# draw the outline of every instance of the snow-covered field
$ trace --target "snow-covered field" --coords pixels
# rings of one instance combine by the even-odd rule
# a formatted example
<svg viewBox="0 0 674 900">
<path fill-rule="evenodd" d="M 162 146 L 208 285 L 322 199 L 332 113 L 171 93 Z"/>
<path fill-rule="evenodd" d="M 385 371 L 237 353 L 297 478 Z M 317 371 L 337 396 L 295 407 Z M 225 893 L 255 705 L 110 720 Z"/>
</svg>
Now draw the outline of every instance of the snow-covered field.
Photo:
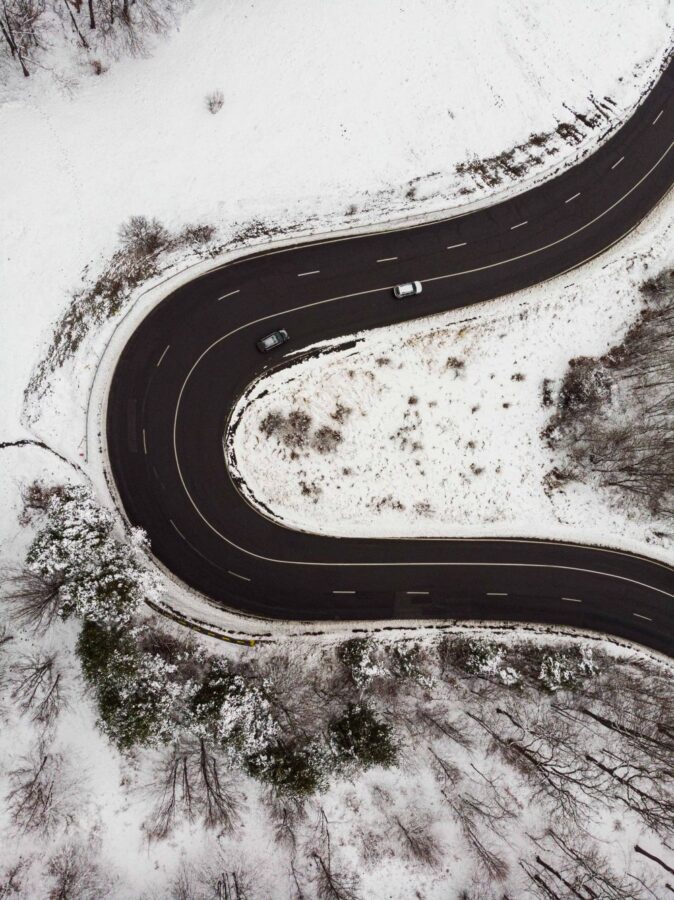
<svg viewBox="0 0 674 900">
<path fill-rule="evenodd" d="M 96 77 L 83 50 L 76 66 L 56 45 L 27 80 L 5 67 L 0 118 L 5 176 L 0 204 L 1 277 L 0 330 L 13 351 L 3 356 L 1 408 L 4 440 L 24 436 L 20 424 L 23 388 L 57 318 L 84 271 L 95 275 L 114 246 L 119 225 L 133 213 L 156 216 L 173 229 L 198 220 L 214 224 L 223 242 L 253 221 L 308 233 L 432 211 L 482 198 L 531 181 L 587 152 L 634 107 L 657 73 L 670 47 L 674 10 L 671 0 L 643 0 L 635 26 L 634 4 L 576 0 L 563 3 L 421 0 L 394 7 L 382 0 L 330 4 L 299 0 L 224 5 L 218 0 L 202 0 L 182 15 L 175 31 L 155 41 L 148 58 L 103 59 L 109 70 Z M 501 173 L 500 185 L 456 173 L 456 165 L 502 153 L 527 142 L 532 133 L 552 134 L 539 163 L 529 160 L 519 178 Z M 92 350 L 67 381 L 83 381 L 75 401 L 82 408 L 96 356 Z M 60 421 L 55 435 L 47 414 L 42 437 L 69 443 L 73 421 Z M 205 95 L 221 89 L 225 106 L 214 116 L 205 109 Z M 554 130 L 565 121 L 578 130 L 564 141 Z M 574 114 L 598 117 L 594 127 L 585 127 Z"/>
<path fill-rule="evenodd" d="M 355 348 L 314 357 L 264 377 L 238 402 L 227 438 L 228 458 L 245 494 L 289 527 L 341 536 L 418 536 L 513 535 L 564 539 L 626 547 L 671 560 L 674 538 L 669 521 L 650 518 L 589 486 L 573 481 L 551 491 L 545 476 L 563 462 L 550 451 L 541 435 L 554 407 L 542 404 L 545 378 L 553 401 L 571 357 L 601 355 L 619 341 L 640 308 L 639 283 L 674 261 L 671 248 L 674 204 L 666 201 L 625 243 L 587 267 L 525 292 L 471 308 L 357 335 Z"/>
</svg>

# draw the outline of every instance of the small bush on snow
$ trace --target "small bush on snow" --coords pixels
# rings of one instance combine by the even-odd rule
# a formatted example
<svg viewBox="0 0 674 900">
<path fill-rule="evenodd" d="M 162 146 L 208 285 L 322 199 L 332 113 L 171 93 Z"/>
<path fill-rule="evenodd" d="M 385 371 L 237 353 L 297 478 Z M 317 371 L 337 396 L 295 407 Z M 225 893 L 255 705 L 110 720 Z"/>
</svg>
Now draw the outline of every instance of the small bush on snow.
<svg viewBox="0 0 674 900">
<path fill-rule="evenodd" d="M 376 765 L 387 767 L 394 764 L 397 754 L 391 726 L 379 720 L 371 709 L 365 704 L 350 704 L 342 715 L 330 723 L 329 730 L 331 746 L 338 764 L 344 766 L 356 764 L 366 769 Z"/>
<path fill-rule="evenodd" d="M 391 670 L 394 676 L 401 679 L 414 679 L 418 678 L 422 675 L 421 668 L 421 654 L 419 644 L 413 644 L 407 647 L 402 645 L 396 644 L 390 649 L 390 660 Z"/>
<path fill-rule="evenodd" d="M 448 662 L 452 663 L 470 674 L 483 676 L 492 675 L 497 675 L 503 659 L 504 651 L 502 647 L 493 642 L 484 640 L 459 638 L 452 640 L 447 640 L 445 646 L 441 645 L 440 650 L 447 658 Z"/>
<path fill-rule="evenodd" d="M 363 688 L 374 678 L 385 673 L 385 669 L 378 664 L 375 659 L 375 643 L 369 638 L 353 638 L 342 643 L 338 648 L 338 658 L 345 667 L 353 681 L 358 688 Z"/>
<path fill-rule="evenodd" d="M 545 688 L 552 693 L 562 689 L 573 690 L 578 686 L 583 678 L 595 675 L 598 669 L 592 657 L 592 651 L 588 648 L 583 647 L 580 651 L 562 651 L 545 655 L 542 660 L 539 679 Z"/>
<path fill-rule="evenodd" d="M 217 114 L 222 108 L 224 104 L 224 95 L 221 90 L 216 90 L 207 95 L 206 94 L 205 103 L 206 107 L 211 114 Z"/>
<path fill-rule="evenodd" d="M 152 255 L 168 245 L 170 238 L 169 232 L 157 218 L 149 219 L 139 214 L 131 217 L 119 228 L 119 236 L 123 248 L 137 258 Z"/>
<path fill-rule="evenodd" d="M 324 752 L 315 744 L 303 748 L 290 746 L 279 742 L 263 751 L 248 758 L 246 768 L 249 773 L 272 787 L 277 795 L 296 797 L 310 796 L 325 785 L 328 768 L 328 764 Z"/>
</svg>

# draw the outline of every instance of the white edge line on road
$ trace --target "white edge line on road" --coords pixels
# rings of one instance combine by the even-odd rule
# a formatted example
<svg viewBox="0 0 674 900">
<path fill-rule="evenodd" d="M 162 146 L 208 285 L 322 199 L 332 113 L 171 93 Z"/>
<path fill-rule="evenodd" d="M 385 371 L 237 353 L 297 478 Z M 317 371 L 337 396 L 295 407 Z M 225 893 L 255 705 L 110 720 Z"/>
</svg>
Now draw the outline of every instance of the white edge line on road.
<svg viewBox="0 0 674 900">
<path fill-rule="evenodd" d="M 169 345 L 167 345 L 160 357 L 155 367 L 159 367 L 165 356 L 167 352 L 170 347 L 170 343 Z"/>
<path fill-rule="evenodd" d="M 176 402 L 173 430 L 174 457 L 183 489 L 196 513 L 211 530 L 226 543 L 250 557 L 275 564 L 312 566 L 324 568 L 395 568 L 412 566 L 423 567 L 462 567 L 541 568 L 577 572 L 602 576 L 639 586 L 674 599 L 674 594 L 640 581 L 609 572 L 557 564 L 438 561 L 432 562 L 338 562 L 279 559 L 262 555 L 238 545 L 223 534 L 205 517 L 192 497 L 185 482 L 177 451 L 177 424 L 181 400 L 187 383 L 195 369 L 212 348 L 241 330 L 276 317 L 280 313 L 273 313 L 245 323 L 218 338 L 201 353 L 185 377 Z M 431 283 L 491 269 L 535 255 L 563 243 L 598 222 L 624 201 L 649 177 L 668 155 L 674 146 L 673 140 L 648 171 L 621 196 L 608 207 L 592 219 L 571 232 L 553 241 L 505 260 L 501 260 L 483 266 L 423 279 L 422 283 Z M 323 299 L 286 310 L 282 314 L 288 314 L 338 301 L 377 293 L 389 288 L 381 287 Z M 591 549 L 601 552 L 630 557 L 636 555 L 624 551 L 605 548 L 598 546 Z M 497 540 L 516 543 L 540 543 L 533 539 L 504 539 Z M 638 556 L 651 564 L 670 569 L 668 565 L 655 560 Z M 464 538 L 466 542 L 489 541 L 484 538 Z M 353 238 L 332 239 L 321 243 L 333 243 Z M 298 248 L 285 248 L 272 253 L 279 253 Z M 588 259 L 575 264 L 568 271 L 575 269 Z M 558 546 L 568 546 L 566 542 L 551 542 Z M 213 271 L 228 267 L 232 263 L 217 267 Z M 600 255 L 602 251 L 597 251 L 590 259 Z M 607 246 L 618 243 L 620 237 Z M 633 225 L 625 234 L 635 229 Z M 252 260 L 258 257 L 247 257 Z"/>
<path fill-rule="evenodd" d="M 241 291 L 238 289 L 230 292 L 217 298 L 219 302 L 220 301 L 237 294 Z"/>
<path fill-rule="evenodd" d="M 184 535 L 180 530 L 172 519 L 168 519 L 175 530 L 180 536 L 184 540 L 187 542 L 187 540 Z"/>
<path fill-rule="evenodd" d="M 574 598 L 566 597 L 565 597 L 560 598 L 564 601 L 576 603 L 582 603 L 582 600 Z"/>
<path fill-rule="evenodd" d="M 575 199 L 580 196 L 581 192 L 577 192 L 577 193 L 573 195 L 566 200 L 565 199 L 565 204 L 567 204 Z"/>
<path fill-rule="evenodd" d="M 619 166 L 621 164 L 625 157 L 623 156 L 615 162 L 611 167 L 611 170 L 613 170 Z"/>
<path fill-rule="evenodd" d="M 528 224 L 528 220 L 524 220 L 524 221 L 510 227 L 510 230 L 514 230 Z"/>
<path fill-rule="evenodd" d="M 653 621 L 653 619 L 644 615 L 639 614 L 637 613 L 633 613 L 633 616 L 651 622 Z"/>
<path fill-rule="evenodd" d="M 142 429 L 143 444 L 144 454 L 147 455 L 147 451 L 146 434 L 145 428 Z"/>
<path fill-rule="evenodd" d="M 463 247 L 467 245 L 467 242 L 461 242 L 463 243 L 458 243 L 453 245 L 449 245 L 446 249 L 449 250 L 458 248 Z"/>
<path fill-rule="evenodd" d="M 652 125 L 655 125 L 658 121 L 662 115 L 664 110 L 660 110 L 660 111 L 654 120 L 653 119 Z"/>
<path fill-rule="evenodd" d="M 314 270 L 310 271 L 304 272 L 297 274 L 297 277 L 302 277 L 315 274 L 319 274 L 321 270 Z"/>
<path fill-rule="evenodd" d="M 252 580 L 251 578 L 244 576 L 230 570 L 227 570 L 229 574 L 242 580 L 249 582 Z"/>
</svg>

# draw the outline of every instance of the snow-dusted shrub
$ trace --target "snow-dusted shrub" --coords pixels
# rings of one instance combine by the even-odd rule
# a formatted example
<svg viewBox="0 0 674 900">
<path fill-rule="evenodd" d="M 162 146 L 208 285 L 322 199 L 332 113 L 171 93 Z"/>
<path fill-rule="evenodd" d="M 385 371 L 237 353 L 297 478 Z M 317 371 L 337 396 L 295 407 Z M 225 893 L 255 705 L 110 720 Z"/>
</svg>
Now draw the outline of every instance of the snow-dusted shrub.
<svg viewBox="0 0 674 900">
<path fill-rule="evenodd" d="M 471 640 L 469 643 L 469 653 L 465 661 L 465 670 L 471 674 L 482 675 L 496 675 L 499 671 L 503 657 L 503 649 L 494 643 L 485 641 Z"/>
<path fill-rule="evenodd" d="M 178 705 L 190 693 L 191 685 L 175 680 L 176 667 L 169 664 L 159 657 L 150 654 L 126 655 L 118 652 L 112 655 L 107 671 L 97 686 L 98 702 L 102 728 L 112 741 L 125 750 L 137 745 L 156 745 L 172 737 L 174 730 L 174 716 Z"/>
<path fill-rule="evenodd" d="M 354 638 L 346 641 L 339 646 L 337 651 L 339 660 L 345 667 L 356 686 L 361 689 L 368 685 L 375 677 L 385 674 L 385 669 L 376 662 L 375 657 L 376 646 L 373 640 L 369 638 Z"/>
<path fill-rule="evenodd" d="M 205 103 L 206 107 L 211 114 L 217 114 L 222 108 L 224 104 L 224 95 L 222 91 L 216 90 L 205 96 Z"/>
<path fill-rule="evenodd" d="M 584 677 L 589 677 L 595 675 L 598 669 L 592 657 L 592 651 L 584 646 L 580 651 L 571 650 L 554 652 L 545 655 L 541 663 L 539 679 L 543 686 L 550 692 L 555 692 L 562 689 L 571 690 L 575 689 Z"/>
<path fill-rule="evenodd" d="M 189 225 L 184 228 L 177 239 L 182 243 L 189 244 L 196 246 L 203 246 L 211 242 L 215 236 L 216 230 L 213 225 L 203 224 Z"/>
<path fill-rule="evenodd" d="M 325 785 L 328 768 L 328 762 L 325 754 L 318 745 L 314 744 L 304 747 L 290 746 L 280 741 L 247 759 L 246 768 L 250 774 L 272 787 L 276 795 L 295 797 L 310 796 Z"/>
<path fill-rule="evenodd" d="M 498 676 L 502 684 L 509 686 L 513 686 L 519 684 L 522 680 L 522 676 L 513 667 L 507 666 L 498 670 Z"/>
<path fill-rule="evenodd" d="M 170 239 L 169 232 L 157 218 L 150 219 L 141 215 L 136 215 L 131 217 L 119 228 L 119 237 L 123 248 L 137 258 L 151 255 L 166 247 Z"/>
<path fill-rule="evenodd" d="M 397 678 L 404 679 L 417 679 L 422 675 L 421 664 L 421 652 L 418 644 L 413 644 L 406 646 L 399 644 L 395 644 L 390 650 L 389 660 L 391 673 Z"/>
<path fill-rule="evenodd" d="M 394 764 L 397 754 L 391 726 L 379 720 L 371 709 L 365 704 L 349 704 L 343 714 L 331 722 L 329 726 L 330 745 L 338 765 L 348 766 L 357 765 L 366 769 L 376 765 L 387 767 Z"/>
<path fill-rule="evenodd" d="M 28 571 L 47 582 L 60 585 L 57 594 L 58 613 L 63 619 L 73 614 L 98 622 L 120 625 L 128 623 L 143 599 L 157 599 L 158 583 L 154 575 L 139 564 L 136 557 L 145 540 L 143 532 L 137 528 L 131 535 L 131 549 L 111 537 L 114 521 L 110 513 L 97 504 L 90 491 L 82 487 L 69 487 L 62 493 L 55 493 L 49 500 L 44 515 L 44 523 L 30 546 L 26 559 Z"/>
<path fill-rule="evenodd" d="M 265 686 L 252 683 L 241 675 L 232 672 L 225 661 L 213 659 L 210 667 L 191 701 L 194 731 L 198 734 L 210 737 L 230 751 L 235 758 L 244 759 L 264 752 L 276 741 L 280 728 L 274 718 L 269 700 L 266 695 Z"/>
<path fill-rule="evenodd" d="M 136 745 L 156 745 L 171 738 L 195 690 L 193 682 L 180 676 L 177 666 L 168 662 L 157 654 L 142 651 L 139 646 L 137 633 L 119 628 L 107 628 L 88 619 L 84 624 L 78 642 L 77 651 L 82 664 L 83 673 L 94 689 L 98 706 L 101 728 L 116 745 L 123 749 L 130 749 Z"/>
</svg>

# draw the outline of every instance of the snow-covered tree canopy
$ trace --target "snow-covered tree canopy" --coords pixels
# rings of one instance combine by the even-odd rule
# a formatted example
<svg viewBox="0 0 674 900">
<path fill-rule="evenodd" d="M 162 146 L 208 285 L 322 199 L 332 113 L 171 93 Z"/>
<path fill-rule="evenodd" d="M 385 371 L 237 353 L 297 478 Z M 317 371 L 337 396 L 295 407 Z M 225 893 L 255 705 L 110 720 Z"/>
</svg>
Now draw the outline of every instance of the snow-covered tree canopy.
<svg viewBox="0 0 674 900">
<path fill-rule="evenodd" d="M 157 599 L 159 589 L 156 577 L 139 563 L 139 552 L 146 540 L 141 529 L 132 529 L 130 547 L 119 542 L 112 535 L 114 520 L 110 513 L 97 504 L 90 490 L 79 486 L 70 486 L 61 492 L 55 492 L 49 500 L 44 513 L 44 523 L 38 532 L 27 554 L 26 563 L 31 573 L 58 585 L 59 615 L 65 618 L 73 614 L 102 624 L 121 625 L 129 623 L 133 614 L 144 599 Z"/>
</svg>

